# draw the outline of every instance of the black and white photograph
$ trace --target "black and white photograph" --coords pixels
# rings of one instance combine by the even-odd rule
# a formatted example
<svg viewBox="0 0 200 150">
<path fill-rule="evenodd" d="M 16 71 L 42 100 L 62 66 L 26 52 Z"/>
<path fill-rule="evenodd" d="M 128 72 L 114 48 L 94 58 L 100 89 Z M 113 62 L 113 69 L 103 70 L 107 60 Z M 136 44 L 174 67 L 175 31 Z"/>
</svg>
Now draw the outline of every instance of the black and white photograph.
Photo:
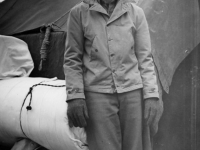
<svg viewBox="0 0 200 150">
<path fill-rule="evenodd" d="M 200 150 L 200 0 L 0 0 L 0 150 Z"/>
</svg>

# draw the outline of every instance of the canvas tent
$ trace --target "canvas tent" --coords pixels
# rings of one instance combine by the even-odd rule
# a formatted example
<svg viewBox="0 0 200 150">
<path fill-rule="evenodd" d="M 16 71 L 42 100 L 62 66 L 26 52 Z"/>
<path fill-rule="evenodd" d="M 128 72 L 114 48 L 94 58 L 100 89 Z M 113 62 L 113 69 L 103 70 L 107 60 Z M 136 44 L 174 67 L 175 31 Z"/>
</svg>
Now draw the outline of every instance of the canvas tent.
<svg viewBox="0 0 200 150">
<path fill-rule="evenodd" d="M 199 82 L 199 66 L 198 61 L 199 57 L 200 29 L 200 0 L 195 0 L 139 0 L 138 5 L 142 7 L 145 12 L 149 24 L 152 42 L 152 48 L 154 60 L 156 65 L 163 88 L 170 95 L 164 94 L 165 106 L 165 112 L 160 124 L 162 130 L 158 133 L 157 137 L 162 137 L 162 134 L 169 133 L 166 135 L 174 135 L 175 141 L 180 141 L 177 143 L 187 143 L 188 139 L 181 140 L 172 133 L 164 130 L 166 122 L 170 117 L 178 113 L 174 110 L 182 104 L 178 111 L 182 112 L 186 110 L 185 105 L 191 106 L 190 107 L 188 114 L 198 113 L 198 109 L 196 109 L 199 104 L 197 100 L 199 97 L 195 91 L 199 91 L 199 86 L 194 87 L 193 82 Z M 35 68 L 31 76 L 37 76 L 52 77 L 57 76 L 61 79 L 64 79 L 62 68 L 63 54 L 66 35 L 66 24 L 68 13 L 71 7 L 72 7 L 81 1 L 79 0 L 15 0 L 6 0 L 0 4 L 0 34 L 5 35 L 13 35 L 27 42 L 32 56 L 35 63 Z M 47 64 L 44 71 L 38 71 L 38 68 L 40 60 L 40 50 L 44 36 L 44 32 L 40 32 L 40 26 L 51 24 L 54 23 L 54 30 L 51 34 L 50 44 L 52 43 L 49 49 L 49 54 Z M 178 126 L 181 124 L 186 124 L 182 128 L 185 132 L 180 134 L 185 136 L 191 133 L 189 139 L 192 141 L 198 140 L 198 135 L 194 133 L 194 129 L 197 130 L 198 121 L 197 117 L 180 114 L 179 119 L 181 115 L 185 116 L 177 122 L 174 117 L 174 121 L 169 122 Z M 157 138 L 157 149 L 159 149 L 163 143 L 169 143 L 171 140 L 164 138 Z M 185 129 L 189 126 L 195 126 L 190 130 Z M 169 108 L 173 109 L 170 113 L 168 112 Z M 181 150 L 186 150 L 183 146 Z M 195 76 L 195 80 L 191 79 Z M 175 91 L 178 87 L 179 91 Z M 173 146 L 169 148 L 173 150 Z M 181 95 L 177 95 L 178 92 Z M 186 78 L 188 82 L 185 81 Z"/>
<path fill-rule="evenodd" d="M 23 0 L 6 0 L 0 4 L 0 34 L 5 35 L 11 35 L 15 34 L 15 36 L 23 40 L 28 43 L 31 54 L 33 58 L 35 64 L 35 68 L 30 76 L 55 77 L 56 75 L 59 79 L 63 79 L 64 75 L 62 69 L 62 65 L 64 48 L 66 35 L 65 31 L 56 26 L 52 27 L 56 30 L 51 33 L 51 43 L 55 44 L 50 44 L 49 51 L 51 51 L 48 56 L 50 61 L 46 61 L 45 71 L 39 71 L 38 68 L 40 64 L 40 50 L 45 34 L 45 28 L 42 32 L 40 29 L 41 26 L 51 24 L 57 20 L 60 22 L 56 22 L 58 26 L 60 26 L 67 21 L 67 15 L 71 7 L 72 7 L 81 1 L 79 0 L 57 0 L 56 2 L 53 0 L 29 0 L 31 1 Z M 58 51 L 54 49 L 61 49 Z M 59 59 L 53 59 L 55 58 L 61 58 Z"/>
<path fill-rule="evenodd" d="M 0 4 L 0 21 L 1 19 L 0 26 L 0 34 L 6 35 L 10 35 L 38 28 L 44 25 L 55 22 L 58 19 L 63 15 L 69 11 L 73 6 L 79 2 L 81 1 L 79 0 L 57 0 L 56 2 L 53 0 L 28 0 L 30 1 L 24 0 L 6 0 Z M 66 18 L 62 18 L 62 19 L 66 21 Z M 61 25 L 63 24 L 59 24 L 59 26 Z"/>
</svg>

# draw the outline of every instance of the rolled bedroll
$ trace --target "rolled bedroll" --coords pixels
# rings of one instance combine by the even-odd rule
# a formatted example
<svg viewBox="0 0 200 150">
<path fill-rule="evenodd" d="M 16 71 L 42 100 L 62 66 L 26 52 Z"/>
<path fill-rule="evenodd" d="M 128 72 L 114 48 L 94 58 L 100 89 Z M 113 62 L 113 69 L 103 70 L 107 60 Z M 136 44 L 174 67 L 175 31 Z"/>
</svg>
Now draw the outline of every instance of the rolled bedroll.
<svg viewBox="0 0 200 150">
<path fill-rule="evenodd" d="M 44 78 L 37 78 L 21 77 L 19 78 L 15 78 L 0 80 L 0 92 L 1 90 L 0 99 L 0 141 L 4 144 L 10 145 L 15 143 L 18 139 L 23 138 L 27 138 L 41 145 L 50 150 L 87 150 L 86 136 L 85 132 L 83 128 L 69 128 L 68 121 L 66 113 L 67 109 L 65 85 L 65 81 L 63 80 L 52 79 Z"/>
</svg>

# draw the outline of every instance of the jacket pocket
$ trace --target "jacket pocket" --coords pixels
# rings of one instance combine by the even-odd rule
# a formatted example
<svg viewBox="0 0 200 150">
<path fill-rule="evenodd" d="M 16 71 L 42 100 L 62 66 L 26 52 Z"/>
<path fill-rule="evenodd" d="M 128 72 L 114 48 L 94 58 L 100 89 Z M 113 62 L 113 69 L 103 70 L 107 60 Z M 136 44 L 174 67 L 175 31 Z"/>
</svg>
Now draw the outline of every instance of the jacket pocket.
<svg viewBox="0 0 200 150">
<path fill-rule="evenodd" d="M 92 42 L 91 48 L 90 51 L 90 62 L 93 61 L 97 60 L 98 49 L 97 48 L 95 42 L 96 44 L 95 40 L 96 42 L 96 36 L 95 36 Z"/>
<path fill-rule="evenodd" d="M 98 50 L 92 47 L 90 53 L 90 62 L 95 61 L 97 58 L 96 52 L 97 53 L 96 51 Z"/>
</svg>

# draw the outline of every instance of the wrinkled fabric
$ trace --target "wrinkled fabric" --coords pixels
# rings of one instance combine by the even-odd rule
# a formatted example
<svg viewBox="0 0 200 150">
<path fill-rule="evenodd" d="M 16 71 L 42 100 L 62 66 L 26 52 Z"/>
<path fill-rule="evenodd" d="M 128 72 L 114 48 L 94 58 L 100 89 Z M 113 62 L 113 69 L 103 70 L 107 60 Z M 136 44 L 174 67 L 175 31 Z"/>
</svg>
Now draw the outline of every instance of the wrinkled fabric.
<svg viewBox="0 0 200 150">
<path fill-rule="evenodd" d="M 20 140 L 14 144 L 14 145 L 11 150 L 37 150 L 40 146 L 36 143 L 28 139 L 22 139 Z"/>
<path fill-rule="evenodd" d="M 68 119 L 66 114 L 68 106 L 65 101 L 66 97 L 65 82 L 64 80 L 56 80 L 56 78 L 48 79 L 50 78 L 32 78 L 22 77 L 20 78 L 15 78 L 3 80 L 0 81 L 0 92 L 1 90 L 0 99 L 0 141 L 5 144 L 9 145 L 13 144 L 20 138 L 28 138 L 33 141 L 45 147 L 50 150 L 88 150 L 86 143 L 86 136 L 84 128 L 69 128 Z M 27 110 L 27 106 L 31 106 L 32 110 Z"/>
<path fill-rule="evenodd" d="M 68 93 L 67 100 L 78 98 L 85 98 L 83 90 L 104 93 L 121 93 L 143 88 L 143 98 L 158 97 L 159 95 L 151 52 L 151 47 L 148 27 L 143 10 L 134 4 L 134 1 L 126 0 L 120 0 L 117 4 L 110 18 L 105 9 L 100 4 L 95 1 L 88 1 L 88 0 L 79 4 L 71 10 L 69 15 L 68 26 L 65 55 L 64 60 L 64 69 L 66 81 L 66 89 Z"/>
<path fill-rule="evenodd" d="M 86 101 L 88 108 L 89 116 L 88 125 L 86 128 L 89 150 L 151 150 L 151 145 L 148 149 L 144 149 L 146 143 L 150 143 L 150 139 L 144 139 L 148 141 L 142 141 L 142 132 L 143 128 L 142 123 L 142 114 L 143 116 L 142 109 L 142 90 L 135 90 L 130 92 L 110 94 L 104 93 L 86 92 Z"/>
<path fill-rule="evenodd" d="M 54 22 L 60 18 L 59 24 L 57 24 L 59 27 L 64 23 L 66 22 L 67 18 L 68 11 L 75 5 L 81 1 L 79 0 L 27 0 L 5 0 L 4 2 L 0 3 L 0 34 L 7 35 L 11 35 L 27 31 L 34 29 L 39 28 L 44 25 L 50 24 Z M 64 14 L 66 14 L 66 16 L 62 17 Z M 57 27 L 54 28 L 58 29 Z"/>
<path fill-rule="evenodd" d="M 39 71 L 38 68 L 39 68 L 41 55 L 40 52 L 42 44 L 44 38 L 44 34 L 43 33 L 31 34 L 27 34 L 15 36 L 18 38 L 24 41 L 28 44 L 29 48 L 34 64 L 34 68 L 30 75 L 32 77 L 42 77 L 51 78 L 56 77 L 59 79 L 63 79 L 64 81 L 63 62 L 63 58 L 65 47 L 66 32 L 52 32 L 50 36 L 50 44 L 48 48 L 49 48 L 47 53 L 48 55 L 46 61 L 43 62 L 43 71 Z"/>
<path fill-rule="evenodd" d="M 28 48 L 27 44 L 23 41 L 19 39 L 9 36 L 4 36 L 0 35 L 0 80 L 14 77 L 25 77 L 29 76 L 34 67 L 33 61 Z"/>
<path fill-rule="evenodd" d="M 200 42 L 200 0 L 178 0 L 174 1 L 172 0 L 139 0 L 138 5 L 144 10 L 149 26 L 152 44 L 152 52 L 155 63 L 159 73 L 159 77 L 161 81 L 163 87 L 166 92 L 169 92 L 169 87 L 171 84 L 173 76 L 176 70 L 179 65 L 193 50 Z"/>
</svg>

